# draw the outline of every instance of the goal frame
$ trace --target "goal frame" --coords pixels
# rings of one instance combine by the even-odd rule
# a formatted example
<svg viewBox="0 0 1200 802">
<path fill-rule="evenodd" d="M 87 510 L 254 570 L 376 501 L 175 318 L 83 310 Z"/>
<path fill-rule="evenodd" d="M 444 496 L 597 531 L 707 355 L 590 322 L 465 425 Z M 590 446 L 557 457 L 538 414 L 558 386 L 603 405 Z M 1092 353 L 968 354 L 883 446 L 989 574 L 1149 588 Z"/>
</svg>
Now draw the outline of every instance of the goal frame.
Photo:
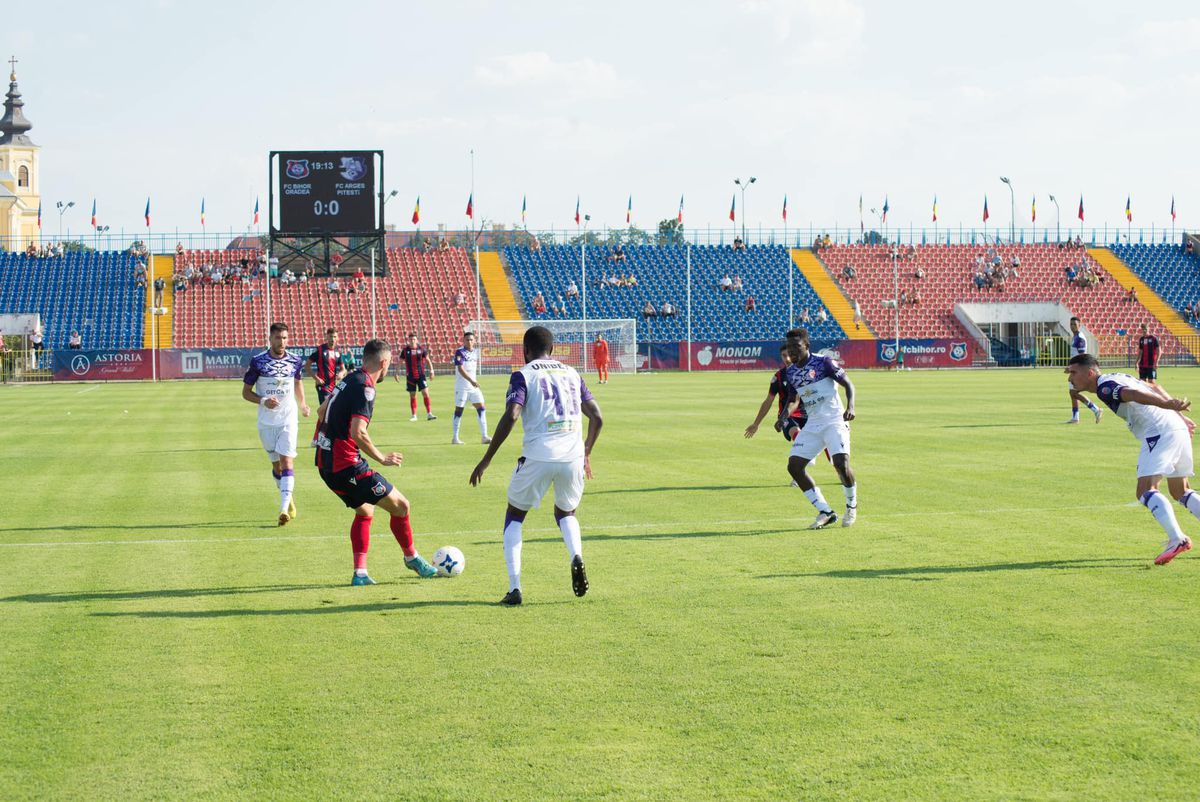
<svg viewBox="0 0 1200 802">
<path fill-rule="evenodd" d="M 625 373 L 636 374 L 638 365 L 638 346 L 636 318 L 597 319 L 587 318 L 553 320 L 524 319 L 510 320 L 470 320 L 467 330 L 476 333 L 477 348 L 500 347 L 520 347 L 520 339 L 504 338 L 503 333 L 506 329 L 514 334 L 518 331 L 522 332 L 535 325 L 547 326 L 555 335 L 559 343 L 558 334 L 563 331 L 578 333 L 578 340 L 561 340 L 579 343 L 581 352 L 580 369 L 584 373 L 593 368 L 588 346 L 597 332 L 617 330 L 628 332 L 628 336 L 617 340 L 623 348 L 612 359 L 614 373 Z M 482 335 L 484 331 L 495 335 L 489 340 Z M 487 364 L 481 359 L 480 368 Z M 517 352 L 518 361 L 524 361 Z"/>
</svg>

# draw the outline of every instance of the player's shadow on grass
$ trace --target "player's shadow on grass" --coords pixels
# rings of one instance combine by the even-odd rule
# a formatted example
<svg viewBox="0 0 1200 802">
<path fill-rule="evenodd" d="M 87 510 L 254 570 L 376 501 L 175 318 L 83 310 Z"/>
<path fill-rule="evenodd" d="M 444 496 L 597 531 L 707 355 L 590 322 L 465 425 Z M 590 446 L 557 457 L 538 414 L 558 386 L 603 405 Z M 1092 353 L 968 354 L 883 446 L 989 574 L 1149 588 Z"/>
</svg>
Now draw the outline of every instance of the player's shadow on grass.
<svg viewBox="0 0 1200 802">
<path fill-rule="evenodd" d="M 799 578 L 875 579 L 908 579 L 912 581 L 935 581 L 939 575 L 949 575 L 1011 571 L 1056 570 L 1101 570 L 1145 568 L 1148 563 L 1144 560 L 1135 560 L 1120 558 L 1100 558 L 1099 559 L 1055 560 L 951 566 L 920 566 L 868 569 L 852 569 L 813 573 L 797 573 L 762 575 L 758 579 Z"/>
<path fill-rule="evenodd" d="M 0 602 L 61 603 L 100 601 L 121 601 L 151 599 L 186 598 L 284 592 L 329 589 L 342 586 L 326 583 L 324 584 L 288 584 L 256 586 L 210 588 L 183 588 L 142 590 L 88 591 L 53 593 L 35 593 L 0 598 Z"/>
<path fill-rule="evenodd" d="M 779 483 L 764 485 L 730 485 L 708 486 L 668 486 L 603 490 L 586 492 L 588 496 L 610 494 L 649 493 L 674 492 L 719 491 L 771 488 L 776 488 L 785 486 Z"/>
<path fill-rule="evenodd" d="M 706 531 L 680 532 L 612 534 L 600 533 L 589 533 L 585 535 L 587 541 L 671 540 L 677 539 L 731 537 L 752 537 L 796 533 L 796 528 L 778 528 L 738 531 Z M 525 538 L 524 542 L 544 543 L 561 542 L 561 537 L 544 537 L 540 538 Z"/>
<path fill-rule="evenodd" d="M 384 612 L 427 608 L 466 607 L 500 607 L 495 602 L 476 600 L 417 600 L 403 602 L 397 601 L 344 605 L 332 604 L 309 608 L 257 609 L 232 609 L 177 611 L 162 610 L 158 611 L 100 612 L 92 613 L 96 617 L 163 619 L 196 619 L 246 617 L 277 617 Z M 569 600 L 537 602 L 536 606 L 571 603 Z"/>
</svg>

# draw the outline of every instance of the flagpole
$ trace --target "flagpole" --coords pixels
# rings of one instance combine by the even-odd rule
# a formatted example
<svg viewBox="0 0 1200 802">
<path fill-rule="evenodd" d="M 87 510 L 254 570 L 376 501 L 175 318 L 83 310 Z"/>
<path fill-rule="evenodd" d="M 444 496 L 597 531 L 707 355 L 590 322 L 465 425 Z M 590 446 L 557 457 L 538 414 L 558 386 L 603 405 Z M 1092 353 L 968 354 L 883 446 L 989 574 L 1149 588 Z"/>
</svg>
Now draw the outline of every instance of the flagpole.
<svg viewBox="0 0 1200 802">
<path fill-rule="evenodd" d="M 581 250 L 581 275 L 583 283 L 581 297 L 583 322 L 582 323 L 583 334 L 582 353 L 582 364 L 584 373 L 587 373 L 587 347 L 588 343 L 587 324 L 587 289 L 588 287 L 586 277 L 586 225 L 584 229 L 585 235 L 581 240 L 580 246 Z"/>
<path fill-rule="evenodd" d="M 482 227 L 477 231 L 475 230 L 473 197 L 475 176 L 475 155 L 472 147 L 470 151 L 471 175 L 471 186 L 469 200 L 472 212 L 471 221 L 471 226 L 473 234 L 473 247 L 475 267 L 476 289 L 476 320 L 481 320 L 481 275 L 479 261 L 479 247 L 478 242 Z"/>
<path fill-rule="evenodd" d="M 690 373 L 692 369 L 692 301 L 691 296 L 692 292 L 691 269 L 691 247 L 689 242 L 686 246 L 686 302 L 687 306 L 686 315 L 687 368 Z"/>
</svg>

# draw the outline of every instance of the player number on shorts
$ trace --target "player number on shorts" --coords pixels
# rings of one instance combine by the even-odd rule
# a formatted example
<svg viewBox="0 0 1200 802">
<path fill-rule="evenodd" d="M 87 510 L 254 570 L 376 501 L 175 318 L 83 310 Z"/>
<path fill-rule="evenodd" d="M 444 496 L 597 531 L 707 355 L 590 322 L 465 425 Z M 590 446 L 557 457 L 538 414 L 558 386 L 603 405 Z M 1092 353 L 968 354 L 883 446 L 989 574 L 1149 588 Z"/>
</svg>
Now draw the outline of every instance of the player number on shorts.
<svg viewBox="0 0 1200 802">
<path fill-rule="evenodd" d="M 544 377 L 540 379 L 539 386 L 543 400 L 552 401 L 555 409 L 555 414 L 561 417 L 566 414 L 563 401 L 563 393 L 558 383 Z M 568 392 L 570 396 L 569 400 L 571 404 L 570 415 L 575 416 L 580 415 L 580 405 L 577 393 L 571 388 Z"/>
</svg>

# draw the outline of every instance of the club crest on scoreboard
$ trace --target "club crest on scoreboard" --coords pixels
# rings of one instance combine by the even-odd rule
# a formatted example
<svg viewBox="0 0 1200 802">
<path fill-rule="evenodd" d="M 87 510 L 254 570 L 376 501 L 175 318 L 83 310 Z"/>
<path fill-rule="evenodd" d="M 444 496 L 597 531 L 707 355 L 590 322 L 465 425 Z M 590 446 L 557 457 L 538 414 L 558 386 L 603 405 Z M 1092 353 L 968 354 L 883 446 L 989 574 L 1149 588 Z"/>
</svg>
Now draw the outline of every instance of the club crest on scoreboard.
<svg viewBox="0 0 1200 802">
<path fill-rule="evenodd" d="M 285 170 L 287 177 L 294 179 L 302 179 L 310 176 L 309 159 L 288 159 Z"/>
<path fill-rule="evenodd" d="M 348 181 L 357 181 L 364 177 L 367 171 L 365 161 L 362 157 L 350 156 L 341 157 L 341 174 L 344 179 Z"/>
</svg>

